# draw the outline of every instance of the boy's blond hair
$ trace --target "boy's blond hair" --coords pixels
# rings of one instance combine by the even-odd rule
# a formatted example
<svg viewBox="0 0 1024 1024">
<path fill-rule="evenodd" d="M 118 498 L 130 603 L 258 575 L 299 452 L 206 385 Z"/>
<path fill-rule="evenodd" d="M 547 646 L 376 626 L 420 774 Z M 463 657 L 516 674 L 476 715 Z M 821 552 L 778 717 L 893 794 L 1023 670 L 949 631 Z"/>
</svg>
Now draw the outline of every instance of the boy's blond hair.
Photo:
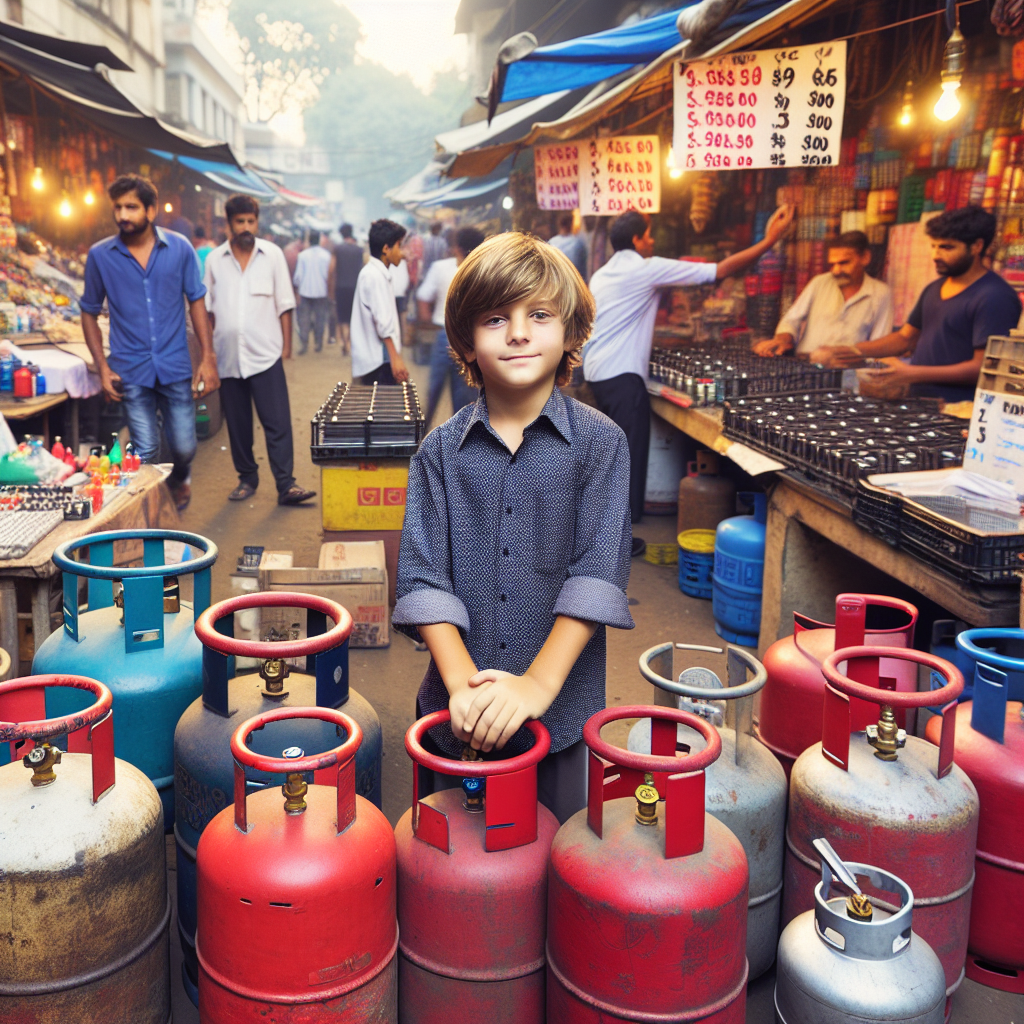
<svg viewBox="0 0 1024 1024">
<path fill-rule="evenodd" d="M 569 384 L 574 367 L 580 364 L 580 350 L 589 337 L 595 315 L 594 299 L 572 262 L 560 251 L 530 234 L 509 232 L 490 237 L 468 255 L 459 267 L 448 291 L 445 308 L 445 324 L 448 341 L 463 375 L 470 384 L 480 388 L 484 383 L 477 364 L 467 358 L 474 350 L 474 329 L 477 319 L 486 312 L 512 304 L 532 295 L 550 298 L 557 306 L 567 346 L 556 375 L 556 385 Z"/>
</svg>

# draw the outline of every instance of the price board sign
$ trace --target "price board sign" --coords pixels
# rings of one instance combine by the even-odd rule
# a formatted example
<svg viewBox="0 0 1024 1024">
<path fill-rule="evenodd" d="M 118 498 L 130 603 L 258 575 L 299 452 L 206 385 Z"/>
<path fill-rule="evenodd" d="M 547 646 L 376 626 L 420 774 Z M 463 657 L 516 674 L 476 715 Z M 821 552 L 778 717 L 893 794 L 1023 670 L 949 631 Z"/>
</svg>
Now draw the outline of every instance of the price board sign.
<svg viewBox="0 0 1024 1024">
<path fill-rule="evenodd" d="M 579 207 L 583 215 L 614 216 L 633 209 L 646 213 L 660 212 L 660 139 L 656 136 L 625 136 L 621 137 L 593 139 L 580 143 L 579 178 Z"/>
<path fill-rule="evenodd" d="M 534 147 L 534 161 L 537 207 L 542 210 L 572 210 L 578 207 L 579 158 L 578 149 L 586 143 L 566 143 L 559 145 L 538 145 Z"/>
<path fill-rule="evenodd" d="M 846 41 L 836 41 L 821 44 L 730 54 L 708 60 L 674 65 L 674 151 L 677 162 L 687 170 L 819 166 L 838 165 L 844 113 L 846 86 Z"/>
</svg>

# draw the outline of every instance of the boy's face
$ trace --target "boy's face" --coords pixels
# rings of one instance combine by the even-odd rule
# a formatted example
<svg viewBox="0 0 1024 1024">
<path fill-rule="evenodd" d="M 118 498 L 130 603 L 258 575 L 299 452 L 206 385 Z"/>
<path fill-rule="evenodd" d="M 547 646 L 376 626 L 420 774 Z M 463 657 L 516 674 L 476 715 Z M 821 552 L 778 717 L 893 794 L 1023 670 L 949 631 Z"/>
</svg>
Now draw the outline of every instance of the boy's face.
<svg viewBox="0 0 1024 1024">
<path fill-rule="evenodd" d="M 534 295 L 513 304 L 486 312 L 478 319 L 474 328 L 474 351 L 466 357 L 472 362 L 476 362 L 484 379 L 485 388 L 512 390 L 529 389 L 549 379 L 553 383 L 565 349 L 564 328 L 560 318 L 557 303 L 546 297 Z"/>
</svg>

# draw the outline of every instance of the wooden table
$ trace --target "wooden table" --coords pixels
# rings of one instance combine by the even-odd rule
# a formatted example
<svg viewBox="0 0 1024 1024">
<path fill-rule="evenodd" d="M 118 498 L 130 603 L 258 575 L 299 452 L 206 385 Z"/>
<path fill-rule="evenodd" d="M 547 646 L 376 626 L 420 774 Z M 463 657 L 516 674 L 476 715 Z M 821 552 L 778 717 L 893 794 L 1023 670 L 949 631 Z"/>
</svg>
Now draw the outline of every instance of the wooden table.
<svg viewBox="0 0 1024 1024">
<path fill-rule="evenodd" d="M 9 676 L 28 673 L 30 665 L 19 665 L 19 640 L 16 589 L 17 579 L 28 580 L 32 594 L 31 614 L 34 642 L 37 647 L 51 633 L 50 604 L 51 581 L 59 572 L 52 560 L 52 554 L 59 544 L 102 531 L 166 527 L 179 527 L 179 517 L 165 482 L 166 472 L 151 465 L 143 465 L 127 489 L 128 493 L 87 520 L 62 522 L 22 558 L 0 561 L 0 647 L 10 654 L 12 663 Z"/>
<path fill-rule="evenodd" d="M 8 422 L 22 421 L 39 415 L 43 415 L 43 431 L 45 448 L 50 449 L 49 411 L 65 402 L 70 401 L 71 422 L 70 447 L 77 454 L 79 442 L 79 399 L 70 398 L 65 391 L 28 398 L 14 398 L 8 395 L 0 396 L 0 412 Z"/>
<path fill-rule="evenodd" d="M 887 592 L 903 588 L 911 602 L 918 593 L 974 627 L 1017 626 L 1020 614 L 1020 597 L 1013 587 L 987 588 L 959 583 L 910 554 L 897 550 L 852 522 L 849 509 L 788 472 L 766 474 L 765 483 L 769 493 L 762 609 L 759 649 L 761 653 L 777 639 L 792 632 L 794 610 L 822 621 L 833 622 L 835 597 L 844 591 Z M 661 398 L 652 398 L 653 412 L 706 447 L 724 453 L 729 443 L 722 435 L 720 409 L 682 409 Z"/>
</svg>

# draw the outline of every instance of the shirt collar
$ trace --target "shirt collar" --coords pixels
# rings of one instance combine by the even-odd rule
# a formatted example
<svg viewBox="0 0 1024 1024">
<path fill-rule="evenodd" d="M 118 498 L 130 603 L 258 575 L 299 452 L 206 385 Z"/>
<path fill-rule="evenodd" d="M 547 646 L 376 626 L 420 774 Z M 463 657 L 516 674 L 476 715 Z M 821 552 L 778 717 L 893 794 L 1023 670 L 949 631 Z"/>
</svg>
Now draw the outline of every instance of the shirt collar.
<svg viewBox="0 0 1024 1024">
<path fill-rule="evenodd" d="M 572 430 L 569 420 L 566 399 L 559 388 L 555 387 L 536 420 L 525 429 L 529 429 L 545 417 L 567 443 L 572 444 Z M 490 425 L 485 395 L 483 391 L 474 405 L 459 442 L 460 449 L 464 444 L 477 424 L 481 423 L 488 432 L 497 437 L 496 433 Z"/>
<path fill-rule="evenodd" d="M 110 247 L 115 248 L 124 254 L 131 257 L 132 255 L 123 241 L 119 232 L 111 237 Z M 166 234 L 160 226 L 154 225 L 154 231 L 156 239 L 156 245 L 163 247 L 167 247 L 168 241 Z"/>
</svg>

